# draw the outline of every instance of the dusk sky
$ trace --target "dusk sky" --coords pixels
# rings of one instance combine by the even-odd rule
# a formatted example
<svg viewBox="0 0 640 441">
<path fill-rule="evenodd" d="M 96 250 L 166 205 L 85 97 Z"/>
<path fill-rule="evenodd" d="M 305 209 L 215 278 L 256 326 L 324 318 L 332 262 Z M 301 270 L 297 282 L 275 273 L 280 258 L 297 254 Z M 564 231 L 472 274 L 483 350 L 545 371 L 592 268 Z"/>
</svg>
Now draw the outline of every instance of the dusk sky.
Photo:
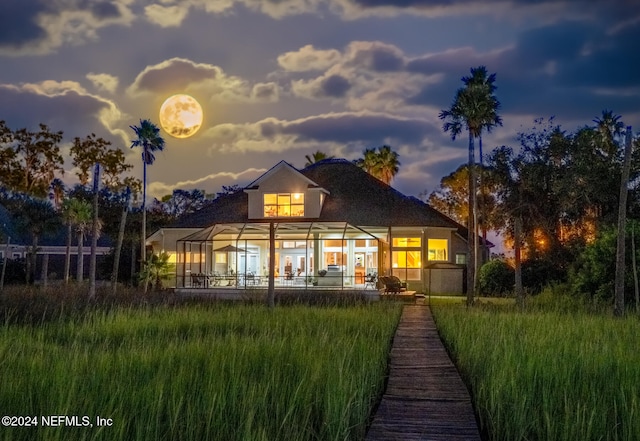
<svg viewBox="0 0 640 441">
<path fill-rule="evenodd" d="M 160 104 L 171 94 L 186 93 L 197 99 L 204 109 L 204 125 L 192 138 L 176 139 L 163 132 L 167 147 L 149 170 L 149 195 L 159 197 L 177 188 L 219 192 L 221 185 L 246 185 L 282 159 L 301 169 L 307 155 L 317 150 L 350 160 L 361 156 L 364 149 L 388 144 L 400 154 L 401 170 L 391 185 L 410 196 L 435 189 L 441 179 L 467 160 L 467 137 L 452 141 L 444 132 L 437 113 L 448 106 L 470 67 L 483 65 L 496 74 L 503 126 L 484 138 L 485 152 L 501 144 L 516 146 L 515 134 L 532 126 L 535 118 L 553 116 L 568 132 L 591 123 L 605 108 L 621 115 L 625 124 L 640 130 L 640 0 L 583 1 L 353 0 L 0 0 L 0 117 L 12 129 L 26 127 L 35 130 L 40 122 L 65 133 L 65 150 L 73 138 L 95 133 L 125 150 L 137 176 L 142 177 L 140 152 L 129 148 L 134 131 L 128 127 L 147 117 L 158 125 Z M 76 181 L 69 159 L 64 180 L 70 184 Z"/>
</svg>

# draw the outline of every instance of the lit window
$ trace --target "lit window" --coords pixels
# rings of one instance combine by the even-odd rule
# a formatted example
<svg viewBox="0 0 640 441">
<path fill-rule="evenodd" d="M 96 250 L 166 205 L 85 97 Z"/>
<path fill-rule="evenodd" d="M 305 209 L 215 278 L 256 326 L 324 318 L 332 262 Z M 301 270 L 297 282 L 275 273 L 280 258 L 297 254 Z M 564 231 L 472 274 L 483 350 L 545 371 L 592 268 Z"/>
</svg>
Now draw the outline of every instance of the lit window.
<svg viewBox="0 0 640 441">
<path fill-rule="evenodd" d="M 421 238 L 417 237 L 405 238 L 398 238 L 394 237 L 392 241 L 392 246 L 395 247 L 421 247 Z"/>
<path fill-rule="evenodd" d="M 448 261 L 448 240 L 444 239 L 428 239 L 428 261 Z"/>
<path fill-rule="evenodd" d="M 462 265 L 466 265 L 467 262 L 466 255 L 465 253 L 457 253 L 456 256 L 456 264 Z"/>
<path fill-rule="evenodd" d="M 264 217 L 300 217 L 304 216 L 304 193 L 278 193 L 276 194 L 264 194 Z"/>
</svg>

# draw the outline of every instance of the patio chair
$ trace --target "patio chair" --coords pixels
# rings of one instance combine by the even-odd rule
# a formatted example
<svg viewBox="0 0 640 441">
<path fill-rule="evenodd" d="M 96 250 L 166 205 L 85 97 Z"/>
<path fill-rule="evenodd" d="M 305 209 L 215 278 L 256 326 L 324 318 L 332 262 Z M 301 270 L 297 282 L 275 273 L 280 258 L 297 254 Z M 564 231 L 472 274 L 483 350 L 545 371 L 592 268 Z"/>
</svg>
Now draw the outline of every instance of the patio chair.
<svg viewBox="0 0 640 441">
<path fill-rule="evenodd" d="M 394 276 L 383 276 L 379 278 L 385 286 L 385 293 L 398 293 L 406 291 L 406 283 L 403 283 L 398 277 Z"/>
<path fill-rule="evenodd" d="M 365 277 L 365 288 L 366 290 L 369 286 L 370 287 L 375 290 L 377 279 L 377 273 L 372 273 L 374 274 L 367 274 Z"/>
</svg>

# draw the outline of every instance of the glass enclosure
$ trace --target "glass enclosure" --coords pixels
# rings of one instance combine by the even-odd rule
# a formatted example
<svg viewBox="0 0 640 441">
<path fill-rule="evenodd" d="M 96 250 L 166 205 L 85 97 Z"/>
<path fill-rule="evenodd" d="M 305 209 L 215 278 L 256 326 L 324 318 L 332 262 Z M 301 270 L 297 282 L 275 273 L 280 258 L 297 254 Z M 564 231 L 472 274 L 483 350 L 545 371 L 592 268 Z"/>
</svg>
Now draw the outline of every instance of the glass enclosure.
<svg viewBox="0 0 640 441">
<path fill-rule="evenodd" d="M 311 286 L 349 288 L 366 287 L 373 275 L 388 274 L 391 263 L 388 241 L 389 233 L 386 227 L 357 227 L 344 223 L 290 222 L 274 222 L 275 230 L 274 253 L 274 280 L 277 287 L 303 288 Z M 177 244 L 176 286 L 201 288 L 220 287 L 250 288 L 267 286 L 270 250 L 269 223 L 246 223 L 242 224 L 219 224 L 181 239 Z"/>
</svg>

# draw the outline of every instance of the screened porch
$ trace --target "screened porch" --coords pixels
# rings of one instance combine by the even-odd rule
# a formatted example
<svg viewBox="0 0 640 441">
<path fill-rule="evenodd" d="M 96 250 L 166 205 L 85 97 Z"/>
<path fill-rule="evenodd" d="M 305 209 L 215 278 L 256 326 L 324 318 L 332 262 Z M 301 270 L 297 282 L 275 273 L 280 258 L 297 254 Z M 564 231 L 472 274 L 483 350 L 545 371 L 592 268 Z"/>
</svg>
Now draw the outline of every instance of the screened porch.
<svg viewBox="0 0 640 441">
<path fill-rule="evenodd" d="M 358 227 L 342 222 L 329 223 L 311 222 L 274 222 L 274 285 L 281 288 L 303 289 L 313 287 L 364 289 L 375 289 L 378 274 L 386 274 L 391 266 L 389 247 L 390 231 L 384 227 Z M 218 224 L 177 240 L 176 288 L 226 288 L 239 289 L 266 288 L 269 280 L 270 224 L 266 223 Z"/>
</svg>

